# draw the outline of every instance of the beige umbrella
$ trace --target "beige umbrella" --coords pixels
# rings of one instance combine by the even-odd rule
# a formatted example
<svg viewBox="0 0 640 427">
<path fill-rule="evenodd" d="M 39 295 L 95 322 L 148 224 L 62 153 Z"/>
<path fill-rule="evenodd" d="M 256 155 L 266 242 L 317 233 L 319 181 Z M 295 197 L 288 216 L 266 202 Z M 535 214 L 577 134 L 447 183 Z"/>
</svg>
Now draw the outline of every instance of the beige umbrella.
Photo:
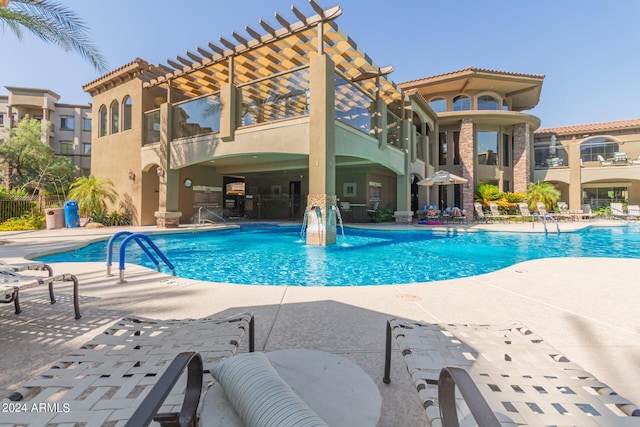
<svg viewBox="0 0 640 427">
<path fill-rule="evenodd" d="M 429 186 L 440 185 L 463 184 L 469 181 L 466 179 L 450 173 L 449 171 L 440 170 L 430 177 L 426 178 L 422 180 L 417 183 L 418 185 Z"/>
</svg>

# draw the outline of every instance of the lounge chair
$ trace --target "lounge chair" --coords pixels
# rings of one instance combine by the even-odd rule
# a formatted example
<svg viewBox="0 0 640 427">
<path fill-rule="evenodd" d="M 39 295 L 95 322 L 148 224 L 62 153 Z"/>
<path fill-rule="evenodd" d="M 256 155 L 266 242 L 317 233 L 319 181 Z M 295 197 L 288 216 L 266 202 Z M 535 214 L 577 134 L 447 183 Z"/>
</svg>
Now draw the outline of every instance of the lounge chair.
<svg viewBox="0 0 640 427">
<path fill-rule="evenodd" d="M 582 213 L 575 213 L 570 210 L 569 209 L 568 204 L 565 202 L 559 202 L 557 203 L 558 211 L 558 217 L 561 219 L 571 220 L 572 221 L 581 219 L 582 215 Z"/>
<path fill-rule="evenodd" d="M 597 159 L 600 163 L 601 166 L 609 166 L 613 165 L 613 162 L 609 160 L 605 160 L 605 158 L 601 155 L 597 155 Z"/>
<path fill-rule="evenodd" d="M 618 202 L 612 202 L 609 207 L 610 211 L 610 214 L 615 217 L 624 218 L 628 218 L 628 214 L 624 211 L 623 206 L 623 204 Z"/>
<path fill-rule="evenodd" d="M 582 218 L 591 220 L 596 216 L 593 212 L 590 204 L 583 204 L 581 205 L 582 213 Z"/>
<path fill-rule="evenodd" d="M 527 203 L 525 202 L 521 202 L 519 203 L 518 204 L 518 208 L 520 212 L 521 217 L 528 219 L 532 218 L 530 217 L 532 216 Z"/>
<path fill-rule="evenodd" d="M 497 220 L 509 222 L 510 221 L 510 217 L 511 216 L 500 213 L 497 203 L 491 202 L 490 201 L 489 206 L 491 214 L 489 218 L 493 220 Z"/>
<path fill-rule="evenodd" d="M 614 155 L 613 160 L 613 164 L 616 165 L 626 165 L 627 163 L 627 156 L 626 152 L 615 152 Z"/>
<path fill-rule="evenodd" d="M 78 297 L 78 281 L 75 275 L 66 273 L 54 276 L 51 267 L 45 264 L 11 265 L 4 263 L 0 270 L 0 303 L 13 303 L 16 315 L 22 312 L 20 305 L 20 291 L 36 287 L 42 285 L 48 285 L 51 304 L 56 303 L 53 287 L 54 282 L 67 281 L 73 282 L 73 293 L 75 317 L 76 321 L 81 318 Z M 18 273 L 26 270 L 42 270 L 48 272 L 48 276 L 29 276 Z"/>
<path fill-rule="evenodd" d="M 474 206 L 475 216 L 477 221 L 480 222 L 488 222 L 488 218 L 485 214 L 484 212 L 481 204 L 475 201 Z"/>
<path fill-rule="evenodd" d="M 53 424 L 76 425 L 123 425 L 131 416 L 178 354 L 197 350 L 201 364 L 209 364 L 234 355 L 245 332 L 249 332 L 249 351 L 254 351 L 254 323 L 252 313 L 243 313 L 232 317 L 176 320 L 157 320 L 134 317 L 128 317 L 120 320 L 77 350 L 70 353 L 26 383 L 7 398 L 11 401 L 20 402 L 29 407 L 45 402 L 60 411 L 21 413 L 2 413 L 2 421 L 7 423 L 44 425 Z M 171 413 L 180 406 L 185 397 L 181 389 L 170 394 L 162 407 L 162 413 Z M 202 384 L 202 375 L 194 375 L 193 371 L 189 382 L 190 392 Z M 197 372 L 197 362 L 189 368 Z M 175 413 L 166 418 L 176 419 Z M 198 395 L 203 390 L 197 388 Z"/>
<path fill-rule="evenodd" d="M 458 426 L 458 416 L 469 422 L 472 415 L 480 426 L 521 425 L 546 425 L 601 426 L 639 425 L 640 409 L 630 401 L 614 393 L 609 387 L 569 360 L 523 325 L 516 323 L 499 326 L 443 324 L 431 324 L 391 318 L 387 323 L 385 366 L 383 382 L 390 383 L 390 368 L 392 345 L 394 338 L 406 363 L 426 412 L 430 426 Z M 454 395 L 456 384 L 460 394 Z"/>
<path fill-rule="evenodd" d="M 640 205 L 628 205 L 627 208 L 627 216 L 635 220 L 639 220 L 640 218 Z"/>
</svg>

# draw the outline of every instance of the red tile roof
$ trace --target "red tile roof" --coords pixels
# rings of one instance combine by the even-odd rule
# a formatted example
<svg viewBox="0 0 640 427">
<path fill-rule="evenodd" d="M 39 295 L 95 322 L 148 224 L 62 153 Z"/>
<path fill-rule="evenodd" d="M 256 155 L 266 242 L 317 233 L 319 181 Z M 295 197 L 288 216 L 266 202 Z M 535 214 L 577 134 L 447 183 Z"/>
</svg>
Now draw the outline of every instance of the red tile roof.
<svg viewBox="0 0 640 427">
<path fill-rule="evenodd" d="M 640 128 L 640 118 L 632 119 L 616 121 L 567 126 L 539 129 L 534 132 L 536 135 L 543 134 L 554 134 L 563 135 L 580 134 L 618 130 L 628 128 Z"/>
</svg>

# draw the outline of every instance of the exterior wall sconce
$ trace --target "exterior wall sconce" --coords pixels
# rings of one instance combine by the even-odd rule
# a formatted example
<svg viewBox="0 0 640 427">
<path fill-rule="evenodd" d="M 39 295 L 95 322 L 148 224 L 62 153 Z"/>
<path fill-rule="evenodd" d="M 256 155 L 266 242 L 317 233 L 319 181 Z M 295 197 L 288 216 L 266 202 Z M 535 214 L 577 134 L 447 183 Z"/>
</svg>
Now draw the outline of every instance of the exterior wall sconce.
<svg viewBox="0 0 640 427">
<path fill-rule="evenodd" d="M 158 167 L 157 169 L 157 173 L 158 177 L 164 177 L 165 173 L 164 169 L 162 167 Z"/>
<path fill-rule="evenodd" d="M 136 175 L 135 177 L 135 173 L 131 170 L 129 170 L 128 174 L 128 178 L 133 181 L 135 181 Z"/>
</svg>

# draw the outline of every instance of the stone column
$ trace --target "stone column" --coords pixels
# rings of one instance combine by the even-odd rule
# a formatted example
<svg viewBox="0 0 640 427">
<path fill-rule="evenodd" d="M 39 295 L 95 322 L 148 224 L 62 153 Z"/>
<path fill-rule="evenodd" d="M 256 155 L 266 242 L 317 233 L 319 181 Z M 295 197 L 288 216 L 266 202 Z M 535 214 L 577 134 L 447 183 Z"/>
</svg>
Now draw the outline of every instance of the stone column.
<svg viewBox="0 0 640 427">
<path fill-rule="evenodd" d="M 179 182 L 179 171 L 170 169 L 170 142 L 173 137 L 172 126 L 174 109 L 169 103 L 164 103 L 160 109 L 160 166 L 158 167 L 159 187 L 159 209 L 155 213 L 158 228 L 177 228 L 179 224 L 179 220 L 182 214 L 178 209 L 178 199 L 180 187 Z"/>
<path fill-rule="evenodd" d="M 397 211 L 394 212 L 395 222 L 404 224 L 412 223 L 413 213 L 411 210 L 411 202 L 410 161 L 411 136 L 412 124 L 407 120 L 401 120 L 401 140 L 403 145 L 404 159 L 404 168 L 405 174 L 396 176 L 396 195 Z"/>
<path fill-rule="evenodd" d="M 531 179 L 531 167 L 530 163 L 531 151 L 531 133 L 529 124 L 525 123 L 521 123 L 514 126 L 513 130 L 514 134 L 513 161 L 513 191 L 523 193 L 527 191 L 527 186 Z"/>
<path fill-rule="evenodd" d="M 581 162 L 581 157 L 580 144 L 575 135 L 568 144 L 562 144 L 566 147 L 568 154 L 568 163 L 570 175 L 569 184 L 568 206 L 570 210 L 581 210 L 582 198 L 582 194 L 581 173 L 582 169 Z"/>
<path fill-rule="evenodd" d="M 463 119 L 461 122 L 459 140 L 460 161 L 462 168 L 462 177 L 469 181 L 462 185 L 462 207 L 468 216 L 472 217 L 474 211 L 473 202 L 474 204 L 475 178 L 475 171 L 476 155 L 474 127 L 473 121 L 468 119 Z"/>
<path fill-rule="evenodd" d="M 335 183 L 335 122 L 334 63 L 325 55 L 313 57 L 310 63 L 310 76 L 309 161 L 309 194 L 307 198 L 307 228 L 306 239 L 308 245 L 324 245 L 336 243 L 336 223 L 334 206 L 336 206 Z"/>
</svg>

